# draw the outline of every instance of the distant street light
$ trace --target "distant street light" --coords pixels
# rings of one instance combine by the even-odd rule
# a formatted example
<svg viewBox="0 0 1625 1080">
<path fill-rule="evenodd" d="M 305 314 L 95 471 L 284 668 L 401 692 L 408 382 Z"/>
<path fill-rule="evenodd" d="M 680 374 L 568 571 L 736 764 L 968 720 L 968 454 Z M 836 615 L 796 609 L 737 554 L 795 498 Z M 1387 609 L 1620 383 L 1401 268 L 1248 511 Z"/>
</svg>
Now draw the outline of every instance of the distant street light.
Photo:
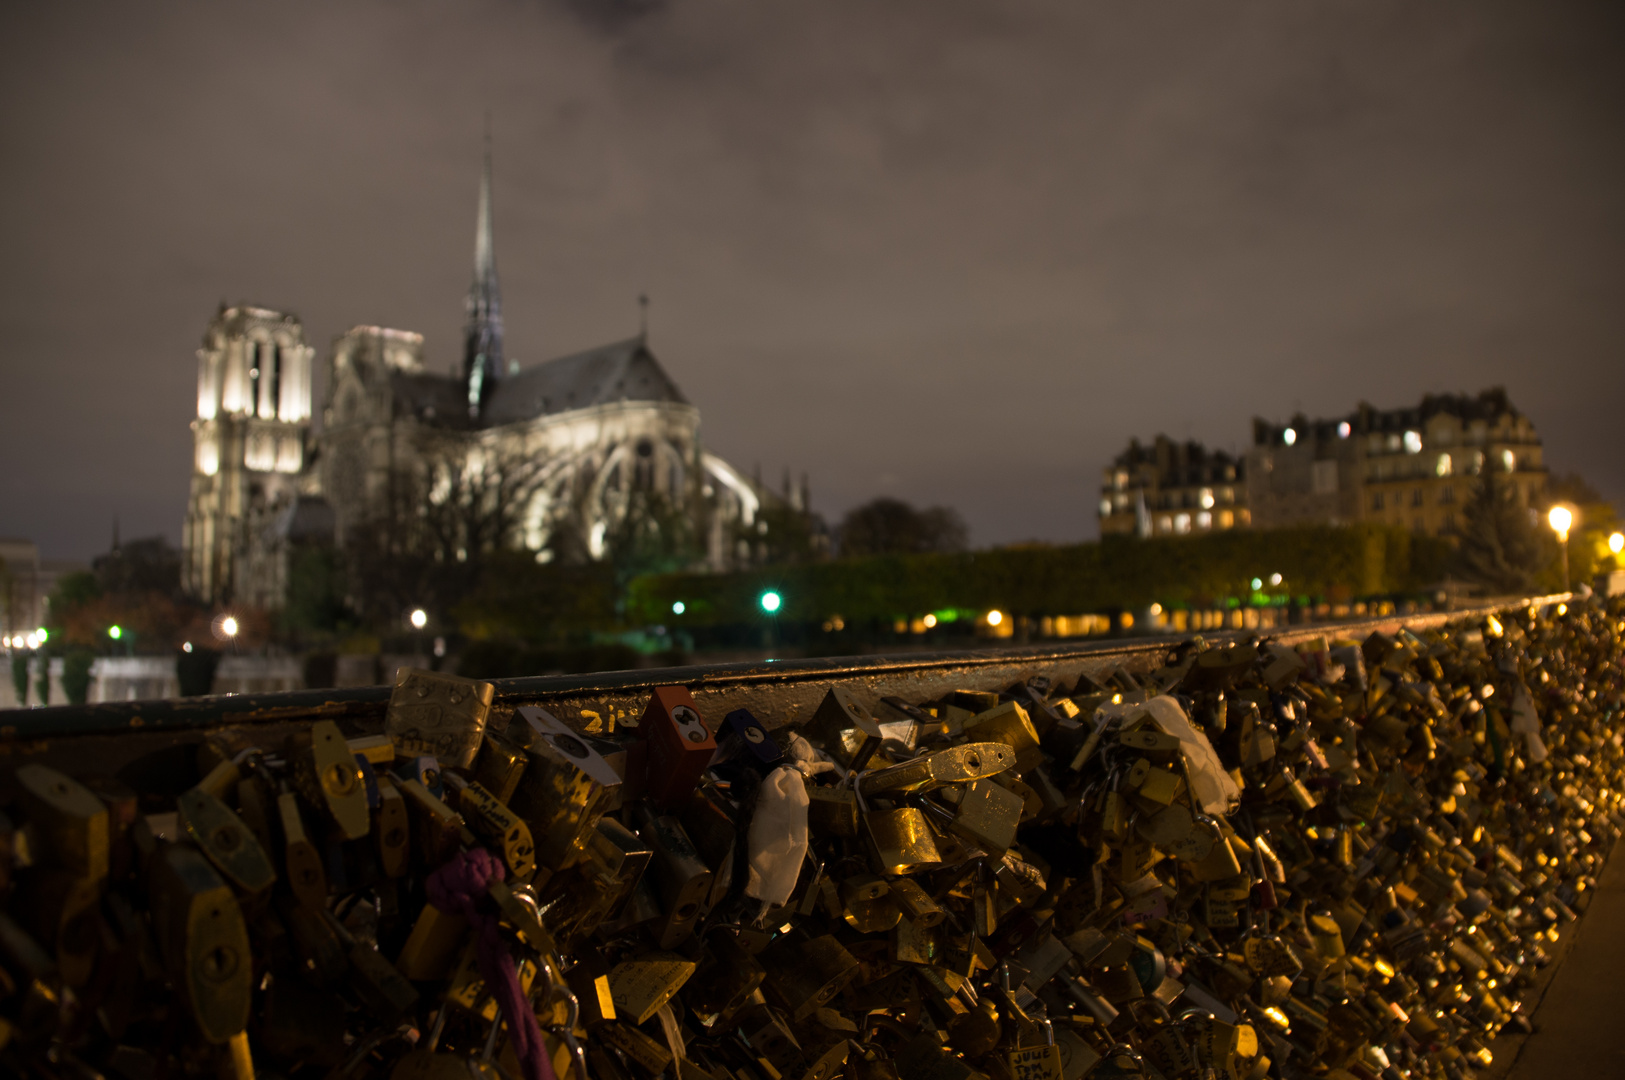
<svg viewBox="0 0 1625 1080">
<path fill-rule="evenodd" d="M 678 615 L 684 614 L 686 610 L 686 605 L 684 601 L 678 600 L 671 605 L 671 610 L 673 614 Z"/>
<path fill-rule="evenodd" d="M 1561 544 L 1563 587 L 1566 592 L 1569 587 L 1568 537 L 1575 516 L 1566 506 L 1554 505 L 1549 512 L 1548 521 L 1551 527 L 1557 534 Z"/>
<path fill-rule="evenodd" d="M 428 620 L 427 612 L 421 608 L 416 608 L 410 613 L 409 620 L 414 629 L 421 630 L 426 627 Z"/>
<path fill-rule="evenodd" d="M 782 606 L 782 597 L 778 592 L 770 590 L 762 594 L 759 602 L 763 611 L 771 615 L 776 614 Z"/>
<path fill-rule="evenodd" d="M 115 624 L 108 628 L 108 636 L 113 640 L 118 641 L 122 636 L 123 630 L 119 625 Z"/>
<path fill-rule="evenodd" d="M 1625 549 L 1625 533 L 1615 532 L 1608 537 L 1608 544 L 1610 551 L 1617 556 Z"/>
<path fill-rule="evenodd" d="M 239 631 L 239 624 L 235 617 L 228 615 L 222 620 L 220 625 L 222 633 L 228 638 L 235 638 Z"/>
</svg>

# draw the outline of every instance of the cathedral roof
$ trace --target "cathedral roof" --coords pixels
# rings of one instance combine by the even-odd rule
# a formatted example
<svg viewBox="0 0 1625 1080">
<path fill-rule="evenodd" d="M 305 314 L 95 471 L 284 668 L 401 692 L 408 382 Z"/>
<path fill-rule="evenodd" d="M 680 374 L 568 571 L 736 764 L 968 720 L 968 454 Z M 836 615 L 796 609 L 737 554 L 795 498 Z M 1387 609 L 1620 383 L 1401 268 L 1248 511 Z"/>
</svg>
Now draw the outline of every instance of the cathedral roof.
<svg viewBox="0 0 1625 1080">
<path fill-rule="evenodd" d="M 467 411 L 467 392 L 465 383 L 458 377 L 425 372 L 408 372 L 391 369 L 389 373 L 390 387 L 395 400 L 402 410 L 428 423 L 444 427 L 467 428 L 471 426 Z"/>
<path fill-rule="evenodd" d="M 688 403 L 679 389 L 648 349 L 645 338 L 641 336 L 534 365 L 502 379 L 492 391 L 481 419 L 488 425 L 496 426 L 617 401 L 642 401 Z"/>
</svg>

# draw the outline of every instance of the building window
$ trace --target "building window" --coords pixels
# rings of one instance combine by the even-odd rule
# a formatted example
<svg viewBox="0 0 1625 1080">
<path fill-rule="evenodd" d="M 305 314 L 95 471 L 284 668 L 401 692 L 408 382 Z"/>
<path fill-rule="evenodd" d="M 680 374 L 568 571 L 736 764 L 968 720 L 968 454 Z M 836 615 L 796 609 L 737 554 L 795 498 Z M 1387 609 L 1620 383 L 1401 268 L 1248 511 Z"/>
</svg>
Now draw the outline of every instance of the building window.
<svg viewBox="0 0 1625 1080">
<path fill-rule="evenodd" d="M 1219 513 L 1219 522 L 1220 528 L 1228 529 L 1234 526 L 1234 515 L 1232 511 L 1228 510 L 1224 510 Z"/>
<path fill-rule="evenodd" d="M 1250 510 L 1244 508 L 1237 511 L 1236 516 L 1237 525 L 1244 526 L 1250 525 Z"/>
<path fill-rule="evenodd" d="M 1128 472 L 1121 470 L 1114 474 L 1114 485 L 1117 490 L 1122 491 L 1126 486 L 1128 482 Z"/>
<path fill-rule="evenodd" d="M 1452 460 L 1451 455 L 1447 453 L 1439 454 L 1435 468 L 1436 475 L 1441 477 L 1450 476 L 1452 473 Z"/>
<path fill-rule="evenodd" d="M 1383 492 L 1379 491 L 1373 493 L 1371 501 L 1371 509 L 1375 511 L 1379 511 L 1384 509 L 1385 501 Z"/>
<path fill-rule="evenodd" d="M 1439 501 L 1443 504 L 1451 504 L 1455 501 L 1455 497 L 1453 485 L 1445 485 L 1441 491 Z"/>
<path fill-rule="evenodd" d="M 1419 487 L 1412 490 L 1411 506 L 1415 507 L 1419 507 L 1423 505 L 1424 501 L 1424 489 Z"/>
<path fill-rule="evenodd" d="M 1455 521 L 1453 512 L 1446 512 L 1443 518 L 1444 530 L 1449 531 L 1453 530 L 1455 526 Z"/>
<path fill-rule="evenodd" d="M 1215 500 L 1214 493 L 1212 488 L 1205 487 L 1200 490 L 1200 505 L 1205 509 L 1211 509 L 1215 504 Z"/>
<path fill-rule="evenodd" d="M 1209 511 L 1203 510 L 1196 515 L 1196 524 L 1199 529 L 1207 530 L 1211 528 L 1213 515 Z"/>
<path fill-rule="evenodd" d="M 1107 517 L 1111 515 L 1112 511 L 1112 501 L 1108 498 L 1103 498 L 1100 504 L 1100 516 Z"/>
<path fill-rule="evenodd" d="M 1176 532 L 1183 534 L 1191 531 L 1191 515 L 1187 513 L 1181 513 L 1175 516 L 1174 525 Z"/>
<path fill-rule="evenodd" d="M 1159 533 L 1167 533 L 1172 531 L 1172 518 L 1165 514 L 1158 517 L 1156 531 Z"/>
<path fill-rule="evenodd" d="M 1504 471 L 1509 472 L 1515 471 L 1516 461 L 1513 451 L 1508 449 L 1501 452 L 1501 460 Z"/>
<path fill-rule="evenodd" d="M 1235 500 L 1235 493 L 1233 488 L 1229 487 L 1224 487 L 1220 493 L 1222 501 L 1227 504 L 1232 504 Z"/>
<path fill-rule="evenodd" d="M 1312 491 L 1318 495 L 1336 494 L 1338 487 L 1338 468 L 1336 460 L 1319 460 L 1312 463 Z"/>
</svg>

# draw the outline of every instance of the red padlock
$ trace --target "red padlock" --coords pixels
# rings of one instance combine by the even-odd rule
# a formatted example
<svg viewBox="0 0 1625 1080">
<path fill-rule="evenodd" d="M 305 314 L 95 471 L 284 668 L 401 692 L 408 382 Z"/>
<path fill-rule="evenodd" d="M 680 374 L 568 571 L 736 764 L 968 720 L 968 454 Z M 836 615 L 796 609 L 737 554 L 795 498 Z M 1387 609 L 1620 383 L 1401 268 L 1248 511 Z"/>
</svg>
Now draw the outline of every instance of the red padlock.
<svg viewBox="0 0 1625 1080">
<path fill-rule="evenodd" d="M 700 716 L 690 693 L 684 686 L 667 686 L 655 688 L 639 726 L 640 737 L 645 744 L 645 796 L 664 809 L 677 808 L 688 800 L 715 754 L 717 745 L 711 732 Z"/>
</svg>

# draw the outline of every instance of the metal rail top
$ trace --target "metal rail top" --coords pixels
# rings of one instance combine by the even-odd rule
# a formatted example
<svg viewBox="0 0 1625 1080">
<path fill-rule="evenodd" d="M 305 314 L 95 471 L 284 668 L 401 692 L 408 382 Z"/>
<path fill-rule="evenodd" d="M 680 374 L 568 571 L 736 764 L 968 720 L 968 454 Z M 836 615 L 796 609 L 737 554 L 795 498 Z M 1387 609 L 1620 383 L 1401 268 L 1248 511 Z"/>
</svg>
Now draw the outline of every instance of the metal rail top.
<svg viewBox="0 0 1625 1080">
<path fill-rule="evenodd" d="M 1068 684 L 1121 667 L 1136 675 L 1163 665 L 1173 647 L 1191 636 L 1163 637 L 968 651 L 735 663 L 495 680 L 495 703 L 501 707 L 543 705 L 566 722 L 586 726 L 635 724 L 655 686 L 681 684 L 690 688 L 704 713 L 717 718 L 736 708 L 747 708 L 770 728 L 808 719 L 832 684 L 876 697 L 894 695 L 912 701 L 931 701 L 954 689 L 1001 689 L 1037 675 Z M 0 753 L 39 753 L 47 742 L 62 747 L 84 737 L 166 736 L 170 743 L 190 732 L 230 725 L 279 725 L 333 718 L 358 733 L 381 729 L 392 687 L 367 687 L 0 710 Z M 1363 638 L 1373 631 L 1423 630 L 1501 612 L 1566 602 L 1572 593 L 1502 600 L 1452 611 L 1301 625 L 1258 637 L 1289 644 L 1318 637 Z M 1253 635 L 1245 631 L 1203 635 L 1213 642 L 1240 640 Z"/>
</svg>

